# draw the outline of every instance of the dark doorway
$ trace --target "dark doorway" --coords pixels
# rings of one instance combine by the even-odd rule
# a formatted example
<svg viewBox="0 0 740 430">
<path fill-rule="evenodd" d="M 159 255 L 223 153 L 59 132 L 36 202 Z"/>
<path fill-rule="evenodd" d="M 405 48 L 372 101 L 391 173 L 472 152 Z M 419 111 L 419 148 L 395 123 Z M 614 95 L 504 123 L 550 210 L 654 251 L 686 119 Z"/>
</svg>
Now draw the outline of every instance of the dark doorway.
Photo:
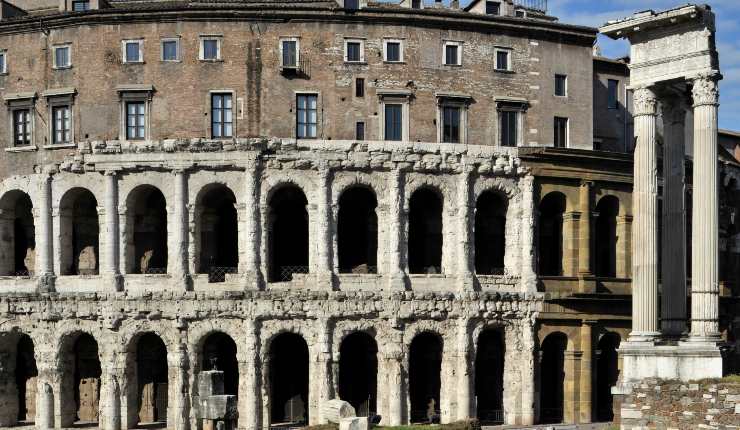
<svg viewBox="0 0 740 430">
<path fill-rule="evenodd" d="M 224 372 L 224 394 L 231 395 L 238 395 L 239 377 L 237 355 L 237 347 L 233 339 L 225 333 L 217 332 L 208 336 L 204 343 L 202 369 L 205 370 L 214 370 L 214 364 L 216 369 Z"/>
<path fill-rule="evenodd" d="M 502 332 L 498 330 L 489 329 L 484 331 L 479 335 L 475 363 L 475 393 L 477 401 L 477 416 L 481 423 L 490 425 L 503 423 L 503 397 L 504 387 L 503 383 L 505 350 Z"/>
<path fill-rule="evenodd" d="M 562 333 L 552 333 L 546 337 L 541 346 L 540 385 L 540 424 L 553 424 L 563 422 L 564 416 L 564 387 L 565 375 L 564 366 L 565 352 L 567 348 L 567 337 Z"/>
<path fill-rule="evenodd" d="M 63 275 L 94 275 L 99 273 L 99 225 L 97 208 L 98 204 L 94 196 L 90 191 L 80 188 L 75 188 L 65 194 L 60 205 L 61 227 L 61 232 L 62 239 L 65 244 L 62 250 L 61 270 Z"/>
<path fill-rule="evenodd" d="M 597 216 L 595 226 L 595 275 L 601 277 L 616 277 L 617 221 L 617 216 L 619 212 L 619 200 L 613 196 L 606 196 L 601 198 L 596 207 Z"/>
<path fill-rule="evenodd" d="M 345 191 L 341 196 L 338 217 L 338 246 L 339 268 L 340 273 L 377 273 L 377 217 L 375 211 L 377 203 L 374 193 L 366 187 L 354 187 Z"/>
<path fill-rule="evenodd" d="M 476 203 L 475 222 L 475 269 L 477 274 L 488 275 L 500 275 L 504 273 L 505 240 L 505 231 L 507 203 L 499 194 L 489 191 L 481 194 Z"/>
<path fill-rule="evenodd" d="M 426 332 L 418 335 L 414 338 L 410 346 L 409 357 L 409 391 L 411 407 L 411 414 L 410 419 L 412 423 L 434 422 L 438 420 L 440 412 L 440 399 L 441 369 L 443 346 L 441 338 L 437 334 Z"/>
<path fill-rule="evenodd" d="M 129 263 L 130 273 L 151 274 L 164 274 L 167 270 L 168 255 L 167 238 L 167 214 L 165 197 L 157 188 L 147 185 L 142 185 L 132 191 L 128 207 L 129 213 L 129 227 L 132 233 L 129 252 L 133 259 Z"/>
<path fill-rule="evenodd" d="M 551 192 L 542 199 L 539 208 L 540 213 L 539 218 L 539 274 L 543 276 L 563 276 L 563 252 L 564 248 L 563 237 L 563 217 L 566 207 L 566 198 L 562 193 L 556 192 Z"/>
<path fill-rule="evenodd" d="M 284 282 L 293 280 L 293 274 L 308 273 L 308 248 L 309 244 L 307 200 L 302 190 L 296 186 L 290 185 L 281 188 L 274 193 L 270 200 L 269 235 L 268 239 L 270 268 L 269 273 L 271 282 Z"/>
<path fill-rule="evenodd" d="M 200 211 L 200 273 L 208 273 L 210 282 L 224 282 L 227 273 L 236 273 L 238 264 L 238 231 L 237 214 L 235 206 L 236 200 L 232 191 L 225 186 L 219 185 L 207 191 L 201 200 Z"/>
<path fill-rule="evenodd" d="M 271 424 L 289 423 L 304 424 L 308 422 L 308 395 L 309 365 L 308 348 L 306 342 L 300 335 L 292 333 L 284 333 L 279 335 L 272 341 L 270 355 L 270 390 Z"/>
<path fill-rule="evenodd" d="M 100 381 L 101 371 L 101 366 L 98 353 L 98 344 L 92 336 L 86 333 L 82 333 L 77 339 L 74 345 L 74 382 L 73 386 L 76 409 L 76 421 L 84 423 L 99 422 Z"/>
<path fill-rule="evenodd" d="M 33 276 L 35 268 L 35 232 L 32 201 L 26 193 L 15 190 L 7 193 L 0 200 L 0 208 L 3 212 L 3 217 L 0 221 L 0 227 L 2 231 L 0 238 L 0 275 L 7 276 Z"/>
<path fill-rule="evenodd" d="M 615 333 L 606 333 L 600 340 L 597 347 L 596 380 L 597 420 L 600 422 L 610 422 L 614 420 L 613 407 L 613 398 L 610 389 L 616 385 L 619 377 L 618 360 L 618 355 L 617 350 L 620 343 L 620 336 Z"/>
<path fill-rule="evenodd" d="M 442 235 L 442 200 L 435 191 L 427 188 L 421 188 L 412 194 L 410 202 L 408 250 L 408 261 L 410 273 L 417 274 L 434 274 L 441 273 L 442 249 L 443 242 Z"/>
<path fill-rule="evenodd" d="M 34 352 L 34 343 L 28 335 L 22 334 L 17 344 L 16 357 L 16 383 L 18 395 L 18 422 L 27 423 L 35 422 L 37 380 L 38 372 Z"/>
<path fill-rule="evenodd" d="M 377 354 L 377 345 L 375 339 L 365 332 L 356 332 L 348 336 L 342 341 L 340 349 L 339 378 L 339 397 L 348 402 L 355 408 L 358 416 L 373 416 L 377 410 L 377 371 L 378 367 Z"/>
<path fill-rule="evenodd" d="M 138 424 L 147 424 L 167 421 L 168 379 L 167 350 L 165 345 L 161 338 L 153 333 L 144 333 L 137 342 L 137 376 L 138 388 L 137 392 L 138 404 Z"/>
</svg>

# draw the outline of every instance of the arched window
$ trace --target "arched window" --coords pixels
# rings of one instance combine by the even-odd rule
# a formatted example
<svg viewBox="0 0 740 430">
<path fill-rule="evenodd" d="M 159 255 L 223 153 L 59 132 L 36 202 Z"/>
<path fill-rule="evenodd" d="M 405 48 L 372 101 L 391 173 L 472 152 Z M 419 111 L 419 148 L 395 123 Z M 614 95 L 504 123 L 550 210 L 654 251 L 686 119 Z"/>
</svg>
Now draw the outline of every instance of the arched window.
<svg viewBox="0 0 740 430">
<path fill-rule="evenodd" d="M 375 211 L 377 203 L 374 193 L 366 187 L 353 187 L 343 192 L 339 201 L 338 224 L 338 247 L 339 269 L 340 273 L 377 273 L 377 250 L 378 232 L 377 217 Z"/>
<path fill-rule="evenodd" d="M 539 257 L 539 274 L 543 276 L 563 276 L 563 257 L 564 253 L 563 230 L 563 217 L 566 207 L 566 198 L 562 193 L 556 192 L 551 192 L 544 197 L 541 202 L 539 208 L 539 239 L 538 243 Z"/>
<path fill-rule="evenodd" d="M 599 200 L 595 210 L 597 214 L 595 225 L 595 275 L 601 277 L 616 277 L 616 271 L 617 227 L 617 216 L 619 212 L 619 200 L 613 196 L 605 196 Z"/>
<path fill-rule="evenodd" d="M 27 193 L 16 190 L 6 193 L 0 200 L 0 258 L 0 275 L 7 276 L 32 276 L 35 269 L 35 232 L 32 202 Z"/>
<path fill-rule="evenodd" d="M 502 331 L 489 329 L 482 331 L 478 338 L 477 349 L 475 361 L 475 394 L 477 401 L 477 417 L 483 424 L 502 424 L 504 420 L 503 413 L 503 399 L 504 387 L 503 383 L 505 350 Z"/>
<path fill-rule="evenodd" d="M 409 353 L 409 393 L 411 408 L 410 421 L 414 423 L 427 422 L 438 422 L 440 411 L 441 368 L 443 348 L 442 339 L 435 333 L 425 332 L 415 336 L 411 343 Z"/>
<path fill-rule="evenodd" d="M 62 275 L 94 275 L 99 273 L 99 225 L 97 209 L 97 202 L 93 194 L 88 190 L 81 188 L 75 188 L 65 193 L 60 202 L 60 228 L 61 256 L 60 271 Z"/>
<path fill-rule="evenodd" d="M 203 345 L 202 362 L 201 366 L 203 370 L 218 370 L 224 372 L 224 394 L 231 395 L 238 395 L 239 377 L 237 355 L 237 346 L 233 339 L 227 334 L 220 332 L 209 334 Z"/>
<path fill-rule="evenodd" d="M 281 333 L 270 344 L 269 367 L 270 395 L 269 401 L 271 408 L 271 425 L 288 424 L 304 424 L 308 422 L 308 402 L 309 364 L 308 347 L 305 341 L 300 335 L 292 333 Z"/>
<path fill-rule="evenodd" d="M 377 352 L 377 344 L 374 338 L 365 332 L 355 332 L 346 337 L 342 342 L 340 348 L 339 381 L 338 390 L 340 398 L 350 403 L 355 409 L 358 416 L 373 416 L 377 411 L 377 373 L 378 369 Z"/>
<path fill-rule="evenodd" d="M 165 197 L 159 189 L 149 185 L 142 185 L 132 191 L 127 201 L 128 214 L 127 231 L 131 233 L 127 235 L 127 273 L 144 274 L 163 274 L 167 272 L 168 253 L 167 240 L 167 214 Z"/>
<path fill-rule="evenodd" d="M 283 282 L 292 280 L 294 274 L 308 273 L 309 258 L 308 253 L 309 242 L 307 200 L 302 190 L 295 185 L 288 185 L 276 190 L 270 199 L 268 250 L 269 248 L 269 280 L 273 282 Z"/>
<path fill-rule="evenodd" d="M 428 188 L 422 188 L 415 191 L 411 197 L 410 202 L 408 248 L 408 263 L 410 274 L 430 274 L 441 273 L 442 252 L 443 238 L 442 233 L 443 229 L 442 212 L 443 205 L 440 196 L 434 191 Z"/>
<path fill-rule="evenodd" d="M 610 422 L 614 419 L 613 408 L 613 398 L 610 389 L 616 385 L 619 377 L 618 358 L 617 350 L 620 343 L 620 336 L 615 333 L 611 332 L 604 335 L 600 340 L 597 347 L 596 380 L 596 409 L 598 422 Z"/>
<path fill-rule="evenodd" d="M 130 384 L 136 390 L 134 394 L 137 407 L 134 411 L 131 422 L 143 424 L 166 423 L 167 417 L 168 383 L 168 374 L 167 351 L 165 344 L 159 336 L 150 332 L 141 335 L 136 343 L 135 357 L 136 361 L 135 372 L 135 378 L 136 384 Z"/>
<path fill-rule="evenodd" d="M 565 370 L 564 363 L 567 346 L 567 335 L 557 332 L 548 335 L 542 343 L 541 348 L 540 383 L 540 424 L 546 424 L 559 423 L 563 422 L 564 416 L 564 394 Z"/>
<path fill-rule="evenodd" d="M 485 275 L 504 274 L 505 238 L 505 231 L 507 203 L 499 194 L 488 191 L 481 194 L 476 202 L 475 223 L 475 269 L 477 274 Z"/>
<path fill-rule="evenodd" d="M 199 273 L 208 273 L 210 282 L 224 282 L 228 273 L 237 273 L 238 259 L 238 228 L 235 196 L 230 189 L 222 185 L 218 185 L 206 191 L 199 201 L 198 209 L 200 236 L 199 240 L 200 254 L 200 264 Z"/>
</svg>

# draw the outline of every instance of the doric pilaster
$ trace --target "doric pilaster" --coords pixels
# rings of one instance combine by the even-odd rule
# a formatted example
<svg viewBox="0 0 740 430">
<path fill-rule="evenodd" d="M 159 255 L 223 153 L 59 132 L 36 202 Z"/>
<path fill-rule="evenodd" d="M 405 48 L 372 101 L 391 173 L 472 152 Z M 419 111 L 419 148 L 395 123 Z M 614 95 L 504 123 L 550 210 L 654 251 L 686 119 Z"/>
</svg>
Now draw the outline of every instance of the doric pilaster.
<svg viewBox="0 0 740 430">
<path fill-rule="evenodd" d="M 314 383 L 309 389 L 314 393 L 309 393 L 309 397 L 316 400 L 309 400 L 309 419 L 312 424 L 322 424 L 328 422 L 323 413 L 321 406 L 332 398 L 332 383 L 331 370 L 332 366 L 331 347 L 332 322 L 325 318 L 317 320 L 318 326 L 318 336 L 315 354 L 314 366 L 312 379 Z"/>
<path fill-rule="evenodd" d="M 457 344 L 457 364 L 458 372 L 457 379 L 458 383 L 457 390 L 457 420 L 465 420 L 471 417 L 473 403 L 471 396 L 471 381 L 470 344 L 468 329 L 469 329 L 469 321 L 465 316 L 458 321 Z"/>
<path fill-rule="evenodd" d="M 51 202 L 52 200 L 52 188 L 51 184 L 52 178 L 48 172 L 40 173 L 39 190 L 38 215 L 38 234 L 36 234 L 38 290 L 41 292 L 51 292 L 55 291 L 55 278 L 53 262 L 53 232 L 52 223 L 53 223 Z"/>
<path fill-rule="evenodd" d="M 458 257 L 458 278 L 460 291 L 469 291 L 474 288 L 473 281 L 473 264 L 471 256 L 471 251 L 474 247 L 474 239 L 472 238 L 471 213 L 472 209 L 470 199 L 471 180 L 473 167 L 465 165 L 462 172 L 459 176 L 458 191 L 457 219 L 458 223 L 458 247 L 457 251 Z"/>
<path fill-rule="evenodd" d="M 316 239 L 313 243 L 316 259 L 316 277 L 318 285 L 322 288 L 332 289 L 334 274 L 332 268 L 333 264 L 331 240 L 332 234 L 331 199 L 330 194 L 332 173 L 328 166 L 321 166 L 318 171 L 316 211 L 316 221 L 315 223 Z"/>
<path fill-rule="evenodd" d="M 190 427 L 189 415 L 188 376 L 189 362 L 185 346 L 179 343 L 174 351 L 168 351 L 167 360 L 168 364 L 169 384 L 174 385 L 170 390 L 175 393 L 175 396 L 170 396 L 168 407 L 167 422 L 169 428 L 176 430 L 188 430 Z"/>
<path fill-rule="evenodd" d="M 244 322 L 245 337 L 246 341 L 244 351 L 239 358 L 239 374 L 243 381 L 240 381 L 239 404 L 240 428 L 247 430 L 256 430 L 260 429 L 261 423 L 261 396 L 259 376 L 257 371 L 258 367 L 258 345 L 257 322 L 253 319 L 249 319 Z"/>
<path fill-rule="evenodd" d="M 168 272 L 176 283 L 184 289 L 188 287 L 189 261 L 189 221 L 187 179 L 187 171 L 180 169 L 172 171 L 174 183 L 174 197 L 171 206 L 171 220 L 170 225 L 172 230 L 169 234 L 168 247 Z"/>
<path fill-rule="evenodd" d="M 260 268 L 260 254 L 261 238 L 259 224 L 260 216 L 259 193 L 258 179 L 260 174 L 259 160 L 255 159 L 246 164 L 244 180 L 245 178 L 244 188 L 246 205 L 242 225 L 243 233 L 239 242 L 240 248 L 240 272 L 245 274 L 247 289 L 261 289 L 264 282 L 264 278 Z"/>
<path fill-rule="evenodd" d="M 578 243 L 578 265 L 579 287 L 580 292 L 585 293 L 591 293 L 595 292 L 595 282 L 591 278 L 593 274 L 591 253 L 592 245 L 592 194 L 593 182 L 589 181 L 582 181 L 579 190 L 579 208 L 581 215 L 578 228 L 579 232 Z"/>
<path fill-rule="evenodd" d="M 116 291 L 120 291 L 122 286 L 119 268 L 120 267 L 119 254 L 120 245 L 118 203 L 119 198 L 118 187 L 118 175 L 116 171 L 105 171 L 105 201 L 104 205 L 105 227 L 105 258 L 101 272 L 113 285 Z"/>
<path fill-rule="evenodd" d="M 579 407 L 580 415 L 578 423 L 592 423 L 592 417 L 593 391 L 592 387 L 593 377 L 593 325 L 597 322 L 588 320 L 584 320 L 581 326 L 581 347 L 582 355 L 580 364 L 579 395 L 579 399 L 580 403 Z"/>
<path fill-rule="evenodd" d="M 389 286 L 391 290 L 405 290 L 404 237 L 404 231 L 403 226 L 405 222 L 405 217 L 403 201 L 404 177 L 404 173 L 398 169 L 394 169 L 389 172 L 388 177 L 389 187 L 388 206 L 389 224 L 388 228 L 389 278 Z"/>
<path fill-rule="evenodd" d="M 624 240 L 618 240 L 616 270 L 616 274 L 618 278 L 630 278 L 632 275 L 632 227 L 633 217 L 629 215 L 617 216 L 617 237 Z"/>
<path fill-rule="evenodd" d="M 528 175 L 520 179 L 519 185 L 522 197 L 521 200 L 521 255 L 521 291 L 528 291 L 532 292 L 537 291 L 537 278 L 535 266 L 536 264 L 535 241 L 534 233 L 536 230 L 536 212 L 534 200 L 534 176 Z"/>
<path fill-rule="evenodd" d="M 382 359 L 385 363 L 387 379 L 385 385 L 377 388 L 387 390 L 388 408 L 387 418 L 384 414 L 382 424 L 386 426 L 398 426 L 403 423 L 405 394 L 404 389 L 403 364 L 404 352 L 403 354 L 402 333 L 400 330 L 393 330 L 391 339 L 387 340 L 385 351 L 383 354 Z"/>
<path fill-rule="evenodd" d="M 527 316 L 521 320 L 519 333 L 523 352 L 522 351 L 521 376 L 521 416 L 518 424 L 525 425 L 532 425 L 535 421 L 535 397 L 536 391 L 535 372 L 535 368 L 539 366 L 536 359 L 535 330 L 534 323 L 536 319 L 532 316 Z M 509 422 L 507 419 L 507 424 L 516 424 Z"/>
</svg>

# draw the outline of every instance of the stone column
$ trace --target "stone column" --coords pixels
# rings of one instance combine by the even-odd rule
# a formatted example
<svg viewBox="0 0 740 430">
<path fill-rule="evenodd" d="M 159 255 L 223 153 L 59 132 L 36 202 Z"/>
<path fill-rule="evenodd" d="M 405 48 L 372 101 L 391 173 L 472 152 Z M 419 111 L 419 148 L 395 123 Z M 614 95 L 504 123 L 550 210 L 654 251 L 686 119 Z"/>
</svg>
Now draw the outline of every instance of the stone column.
<svg viewBox="0 0 740 430">
<path fill-rule="evenodd" d="M 578 248 L 578 261 L 579 289 L 581 293 L 595 293 L 595 282 L 592 278 L 593 276 L 591 252 L 592 244 L 592 233 L 591 235 L 592 224 L 591 219 L 592 207 L 591 203 L 593 182 L 589 181 L 582 181 L 579 190 L 579 209 L 581 213 L 578 229 L 579 229 Z"/>
<path fill-rule="evenodd" d="M 246 289 L 262 289 L 264 280 L 260 267 L 260 247 L 261 241 L 259 224 L 260 216 L 259 189 L 259 163 L 257 159 L 248 161 L 245 170 L 245 200 L 246 204 L 243 225 L 244 234 L 240 241 L 240 245 L 244 250 L 240 259 L 241 266 L 239 270 L 245 274 Z"/>
<path fill-rule="evenodd" d="M 534 176 L 528 175 L 519 180 L 519 186 L 522 194 L 521 203 L 521 217 L 520 221 L 521 227 L 521 276 L 521 291 L 533 292 L 537 291 L 536 259 L 535 245 L 536 217 L 536 210 L 534 202 Z"/>
<path fill-rule="evenodd" d="M 393 330 L 394 332 L 387 344 L 385 353 L 383 355 L 383 360 L 385 363 L 387 378 L 385 386 L 378 387 L 378 391 L 383 389 L 387 390 L 388 406 L 388 417 L 383 416 L 382 424 L 385 426 L 399 426 L 403 424 L 405 394 L 404 389 L 403 364 L 403 354 L 402 335 L 400 330 Z"/>
<path fill-rule="evenodd" d="M 174 197 L 171 205 L 172 211 L 171 218 L 171 222 L 168 223 L 172 230 L 169 234 L 168 249 L 168 271 L 176 285 L 185 290 L 188 286 L 189 262 L 189 251 L 188 247 L 189 237 L 189 214 L 188 207 L 187 172 L 182 169 L 172 170 L 174 183 Z"/>
<path fill-rule="evenodd" d="M 38 232 L 36 235 L 38 288 L 39 292 L 55 292 L 55 278 L 53 262 L 53 238 L 52 225 L 53 221 L 51 204 L 52 196 L 52 191 L 51 182 L 52 178 L 50 173 L 45 172 L 40 175 L 38 210 Z"/>
<path fill-rule="evenodd" d="M 653 341 L 658 335 L 658 275 L 657 271 L 658 251 L 658 225 L 657 213 L 658 199 L 657 168 L 656 127 L 656 108 L 657 100 L 652 88 L 642 87 L 634 90 L 634 124 L 637 141 L 634 156 L 634 176 L 633 199 L 634 222 L 633 229 L 633 283 L 632 306 L 632 330 L 629 341 Z"/>
<path fill-rule="evenodd" d="M 537 386 L 535 369 L 539 367 L 537 358 L 539 354 L 536 352 L 534 319 L 528 316 L 520 322 L 520 338 L 522 347 L 521 382 L 521 417 L 519 425 L 533 425 L 535 421 L 535 404 L 537 397 Z"/>
<path fill-rule="evenodd" d="M 39 380 L 36 402 L 36 413 L 35 422 L 37 430 L 46 430 L 55 428 L 55 421 L 54 406 L 55 402 L 53 388 L 49 383 Z"/>
<path fill-rule="evenodd" d="M 579 410 L 580 412 L 579 423 L 591 423 L 592 419 L 593 391 L 592 387 L 593 377 L 592 367 L 593 359 L 593 332 L 592 328 L 596 321 L 584 320 L 581 326 L 581 348 L 582 354 L 580 363 L 579 396 Z"/>
<path fill-rule="evenodd" d="M 321 166 L 318 171 L 316 211 L 316 220 L 314 223 L 316 233 L 316 237 L 312 246 L 316 250 L 315 254 L 317 258 L 316 263 L 316 275 L 318 284 L 320 288 L 333 289 L 333 279 L 332 236 L 331 232 L 333 228 L 331 220 L 331 170 L 326 166 Z"/>
<path fill-rule="evenodd" d="M 119 225 L 118 202 L 119 198 L 118 193 L 118 175 L 116 171 L 105 171 L 105 200 L 104 204 L 105 222 L 105 258 L 102 269 L 103 275 L 109 279 L 116 291 L 122 290 L 121 278 L 119 268 L 120 264 L 119 259 Z"/>
<path fill-rule="evenodd" d="M 309 394 L 309 417 L 310 425 L 323 424 L 327 423 L 327 419 L 323 414 L 322 405 L 332 399 L 332 381 L 331 370 L 332 366 L 331 345 L 332 322 L 325 318 L 317 320 L 318 326 L 318 337 L 314 362 L 314 368 L 311 375 L 310 380 L 314 381 L 313 392 Z M 310 386 L 308 390 L 312 390 Z"/>
<path fill-rule="evenodd" d="M 174 388 L 168 388 L 175 396 L 169 396 L 167 416 L 168 429 L 179 430 L 188 430 L 190 427 L 189 415 L 188 376 L 189 362 L 185 346 L 179 343 L 174 351 L 168 351 L 167 357 L 168 367 L 168 384 Z"/>
<path fill-rule="evenodd" d="M 564 354 L 564 373 L 563 392 L 564 396 L 563 401 L 563 419 L 565 423 L 572 423 L 577 422 L 578 416 L 578 398 L 580 386 L 576 385 L 579 380 L 580 372 L 580 363 L 582 356 L 582 351 L 570 351 L 566 350 Z M 540 387 L 546 391 L 548 387 Z"/>
<path fill-rule="evenodd" d="M 719 305 L 718 249 L 719 249 L 718 224 L 718 121 L 717 117 L 719 102 L 719 97 L 716 77 L 704 77 L 694 79 L 692 92 L 694 107 L 694 148 L 692 226 L 692 314 L 690 340 L 713 342 L 720 340 L 718 321 Z"/>
<path fill-rule="evenodd" d="M 405 290 L 405 286 L 404 229 L 405 217 L 403 201 L 404 175 L 400 169 L 393 169 L 388 174 L 389 187 L 388 204 L 388 217 L 389 221 L 388 232 L 388 254 L 389 270 L 388 277 L 390 290 L 400 291 Z"/>
<path fill-rule="evenodd" d="M 468 317 L 462 317 L 459 322 L 458 327 L 458 361 L 457 365 L 458 369 L 457 382 L 458 380 L 457 395 L 457 403 L 458 407 L 457 416 L 457 420 L 465 420 L 471 417 L 472 412 L 471 407 L 473 403 L 471 397 L 471 380 L 470 351 L 470 344 L 468 332 Z"/>
<path fill-rule="evenodd" d="M 662 254 L 661 278 L 662 282 L 661 307 L 661 328 L 664 335 L 678 337 L 686 330 L 686 283 L 685 174 L 684 162 L 685 158 L 684 131 L 685 111 L 679 97 L 667 97 L 662 104 L 664 131 L 663 181 Z"/>
<path fill-rule="evenodd" d="M 471 248 L 474 248 L 474 239 L 472 236 L 471 219 L 475 218 L 471 216 L 471 212 L 475 210 L 475 205 L 471 205 L 470 198 L 470 194 L 472 171 L 472 166 L 464 165 L 463 172 L 459 175 L 458 192 L 457 218 L 458 222 L 458 247 L 457 251 L 458 257 L 458 287 L 460 291 L 472 291 L 474 287 L 474 281 L 473 277 L 474 269 L 471 254 Z"/>
<path fill-rule="evenodd" d="M 246 342 L 245 344 L 244 353 L 240 355 L 239 366 L 240 384 L 239 391 L 239 427 L 248 430 L 259 430 L 261 425 L 261 395 L 259 379 L 257 370 L 258 362 L 258 345 L 257 322 L 252 319 L 247 319 L 244 324 L 245 338 Z"/>
</svg>

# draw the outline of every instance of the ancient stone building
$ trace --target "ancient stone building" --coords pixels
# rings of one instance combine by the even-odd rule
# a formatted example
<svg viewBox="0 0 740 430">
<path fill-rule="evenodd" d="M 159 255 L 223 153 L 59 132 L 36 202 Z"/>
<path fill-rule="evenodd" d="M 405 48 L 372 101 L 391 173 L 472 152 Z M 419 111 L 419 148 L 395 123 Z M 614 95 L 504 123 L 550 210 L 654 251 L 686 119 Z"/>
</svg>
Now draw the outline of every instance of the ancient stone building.
<svg viewBox="0 0 740 430">
<path fill-rule="evenodd" d="M 564 24 L 545 14 L 536 1 L 474 1 L 467 8 L 410 0 L 395 4 L 324 0 L 215 2 L 63 0 L 58 3 L 2 1 L 0 20 L 0 148 L 0 314 L 0 426 L 34 421 L 41 428 L 87 423 L 114 430 L 154 423 L 175 429 L 210 429 L 210 411 L 235 402 L 236 427 L 253 430 L 283 423 L 323 423 L 320 404 L 337 396 L 350 401 L 361 414 L 379 414 L 386 425 L 477 417 L 486 423 L 583 422 L 611 419 L 611 388 L 619 376 L 618 346 L 630 331 L 632 157 L 614 142 L 594 152 L 594 121 L 598 74 L 592 50 L 597 30 Z M 728 298 L 721 324 L 731 341 L 737 303 Z M 740 171 L 728 161 L 723 184 L 736 197 Z M 734 256 L 740 248 L 734 229 L 724 244 Z M 620 110 L 628 103 L 618 91 Z M 724 295 L 738 296 L 732 285 Z"/>
</svg>

